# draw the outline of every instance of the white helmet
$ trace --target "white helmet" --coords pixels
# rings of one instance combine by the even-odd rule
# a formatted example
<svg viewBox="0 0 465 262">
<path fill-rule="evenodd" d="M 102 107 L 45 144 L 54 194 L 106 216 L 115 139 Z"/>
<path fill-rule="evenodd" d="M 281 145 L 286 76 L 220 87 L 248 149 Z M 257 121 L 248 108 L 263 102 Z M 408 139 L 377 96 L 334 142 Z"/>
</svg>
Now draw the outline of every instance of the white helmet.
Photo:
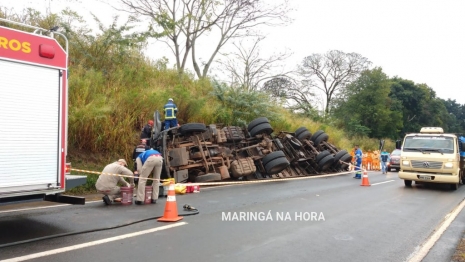
<svg viewBox="0 0 465 262">
<path fill-rule="evenodd" d="M 171 98 L 169 98 L 168 101 L 173 101 L 173 99 Z"/>
</svg>

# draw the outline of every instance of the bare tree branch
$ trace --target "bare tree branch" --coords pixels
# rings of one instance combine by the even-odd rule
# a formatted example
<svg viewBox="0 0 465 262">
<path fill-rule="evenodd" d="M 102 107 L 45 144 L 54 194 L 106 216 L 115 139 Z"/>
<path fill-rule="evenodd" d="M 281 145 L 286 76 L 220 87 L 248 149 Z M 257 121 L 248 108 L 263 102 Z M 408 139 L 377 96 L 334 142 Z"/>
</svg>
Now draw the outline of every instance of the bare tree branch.
<svg viewBox="0 0 465 262">
<path fill-rule="evenodd" d="M 361 72 L 369 67 L 371 63 L 368 59 L 356 53 L 346 53 L 336 50 L 332 50 L 323 55 L 319 54 L 314 54 L 304 58 L 300 67 L 300 75 L 304 78 L 303 83 L 310 87 L 314 87 L 324 92 L 326 97 L 325 110 L 325 116 L 329 113 L 330 104 L 335 93 L 341 89 L 346 87 L 346 85 L 358 77 Z"/>
<path fill-rule="evenodd" d="M 282 25 L 289 21 L 287 14 L 290 9 L 288 5 L 288 0 L 282 0 L 277 4 L 270 5 L 267 0 L 119 0 L 125 7 L 117 9 L 141 16 L 149 17 L 152 21 L 151 29 L 154 37 L 161 39 L 165 37 L 175 57 L 178 73 L 184 73 L 187 59 L 190 53 L 194 69 L 199 78 L 206 78 L 212 63 L 224 45 L 232 38 L 254 35 L 258 35 L 252 30 L 260 25 L 271 26 Z M 212 34 L 217 38 L 209 43 L 215 43 L 210 55 L 204 64 L 200 65 L 196 46 L 199 39 Z"/>
<path fill-rule="evenodd" d="M 291 55 L 289 53 L 285 52 L 274 54 L 268 57 L 263 57 L 260 52 L 260 44 L 264 39 L 264 37 L 260 37 L 255 39 L 251 45 L 247 45 L 244 40 L 232 43 L 236 47 L 236 51 L 230 54 L 222 54 L 227 58 L 224 60 L 218 60 L 220 70 L 231 79 L 230 82 L 231 86 L 242 88 L 249 91 L 256 91 L 260 89 L 262 83 L 270 79 L 289 74 L 289 72 L 282 72 L 280 63 L 284 61 Z"/>
</svg>

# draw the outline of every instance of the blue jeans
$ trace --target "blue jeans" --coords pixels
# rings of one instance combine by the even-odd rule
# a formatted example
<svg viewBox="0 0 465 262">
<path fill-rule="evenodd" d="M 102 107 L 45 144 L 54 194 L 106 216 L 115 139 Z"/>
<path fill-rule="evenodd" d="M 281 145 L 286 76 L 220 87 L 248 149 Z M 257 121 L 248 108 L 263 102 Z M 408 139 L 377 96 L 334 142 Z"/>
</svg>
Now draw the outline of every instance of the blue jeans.
<svg viewBox="0 0 465 262">
<path fill-rule="evenodd" d="M 169 129 L 171 127 L 176 127 L 178 124 L 177 119 L 166 119 L 165 122 L 165 130 Z"/>
<path fill-rule="evenodd" d="M 381 161 L 381 169 L 384 174 L 387 170 L 386 169 L 387 167 L 386 162 Z"/>
</svg>

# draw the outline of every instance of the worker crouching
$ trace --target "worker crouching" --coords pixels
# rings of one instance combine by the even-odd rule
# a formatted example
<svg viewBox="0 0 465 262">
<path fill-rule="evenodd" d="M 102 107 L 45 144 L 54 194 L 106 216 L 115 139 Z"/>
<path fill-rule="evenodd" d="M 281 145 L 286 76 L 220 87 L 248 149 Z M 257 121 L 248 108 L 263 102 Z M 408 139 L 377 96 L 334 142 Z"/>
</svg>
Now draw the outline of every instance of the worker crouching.
<svg viewBox="0 0 465 262">
<path fill-rule="evenodd" d="M 104 168 L 97 181 L 95 186 L 98 192 L 104 194 L 103 198 L 102 198 L 105 204 L 108 205 L 112 204 L 114 202 L 121 202 L 121 190 L 117 183 L 120 183 L 128 187 L 134 186 L 133 172 L 127 168 L 127 163 L 124 159 L 120 159 L 113 163 L 109 164 Z M 130 180 L 131 184 L 126 181 L 123 177 L 115 175 L 121 175 L 130 176 Z"/>
<path fill-rule="evenodd" d="M 162 169 L 163 161 L 162 155 L 157 150 L 149 149 L 139 155 L 136 159 L 137 167 L 137 171 L 139 175 L 139 181 L 137 191 L 137 195 L 136 199 L 135 204 L 140 205 L 144 204 L 145 198 L 145 191 L 147 178 L 153 173 L 153 179 L 152 188 L 153 186 L 152 194 L 151 203 L 155 204 L 158 198 L 159 190 L 159 183 Z"/>
</svg>

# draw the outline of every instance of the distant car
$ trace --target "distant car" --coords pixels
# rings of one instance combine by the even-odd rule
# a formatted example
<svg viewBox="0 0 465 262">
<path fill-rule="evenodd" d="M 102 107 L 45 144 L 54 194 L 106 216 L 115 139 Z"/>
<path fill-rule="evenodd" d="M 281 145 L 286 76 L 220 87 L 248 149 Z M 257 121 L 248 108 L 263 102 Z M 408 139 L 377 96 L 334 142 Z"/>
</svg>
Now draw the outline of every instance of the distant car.
<svg viewBox="0 0 465 262">
<path fill-rule="evenodd" d="M 390 155 L 390 160 L 387 165 L 387 171 L 391 171 L 391 169 L 395 169 L 398 172 L 400 169 L 400 160 L 401 150 L 399 149 L 395 149 Z"/>
</svg>

